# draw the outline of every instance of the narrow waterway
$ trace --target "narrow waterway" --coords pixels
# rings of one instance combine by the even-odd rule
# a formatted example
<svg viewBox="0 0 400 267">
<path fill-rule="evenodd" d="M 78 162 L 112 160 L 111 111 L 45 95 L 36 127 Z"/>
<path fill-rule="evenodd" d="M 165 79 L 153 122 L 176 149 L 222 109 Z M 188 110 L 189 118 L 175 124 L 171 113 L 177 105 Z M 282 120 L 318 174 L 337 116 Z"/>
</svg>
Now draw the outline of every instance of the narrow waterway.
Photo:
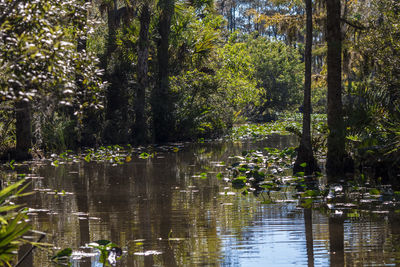
<svg viewBox="0 0 400 267">
<path fill-rule="evenodd" d="M 263 204 L 263 198 L 251 195 L 243 195 L 222 179 L 217 179 L 217 172 L 225 172 L 224 162 L 229 162 L 229 156 L 240 154 L 244 150 L 266 147 L 282 148 L 294 145 L 295 139 L 289 136 L 272 136 L 262 142 L 219 142 L 199 144 L 186 144 L 177 152 L 157 152 L 153 158 L 143 159 L 134 156 L 130 162 L 120 165 L 104 162 L 100 163 L 84 161 L 53 166 L 46 164 L 31 166 L 32 189 L 36 193 L 26 199 L 33 228 L 48 233 L 45 241 L 61 248 L 71 247 L 73 251 L 72 266 L 102 266 L 97 257 L 86 245 L 93 241 L 103 239 L 113 241 L 125 251 L 115 266 L 357 266 L 396 266 L 400 261 L 400 230 L 398 212 L 368 212 L 354 219 L 342 218 L 340 214 L 327 216 L 320 211 L 300 208 L 297 201 L 291 197 L 291 192 L 281 193 L 282 198 L 274 204 Z M 37 249 L 20 266 L 54 266 L 49 260 L 52 254 L 45 250 Z"/>
</svg>

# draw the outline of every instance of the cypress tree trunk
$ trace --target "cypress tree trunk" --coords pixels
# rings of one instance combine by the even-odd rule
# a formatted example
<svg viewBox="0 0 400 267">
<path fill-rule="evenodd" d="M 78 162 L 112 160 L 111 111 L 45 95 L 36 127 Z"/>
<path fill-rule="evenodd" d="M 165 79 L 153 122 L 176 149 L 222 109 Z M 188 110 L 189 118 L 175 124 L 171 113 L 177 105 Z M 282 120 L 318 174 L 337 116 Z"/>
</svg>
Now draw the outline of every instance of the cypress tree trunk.
<svg viewBox="0 0 400 267">
<path fill-rule="evenodd" d="M 302 136 L 299 148 L 298 149 L 298 155 L 294 167 L 293 172 L 296 173 L 304 170 L 305 174 L 307 175 L 311 174 L 316 171 L 319 171 L 319 168 L 313 154 L 311 140 L 311 74 L 312 68 L 311 64 L 312 58 L 312 33 L 313 29 L 312 18 L 312 0 L 305 0 L 306 6 L 306 33 L 305 62 L 305 75 L 304 94 L 303 115 Z M 305 168 L 301 168 L 300 164 L 305 163 L 307 164 Z"/>
<path fill-rule="evenodd" d="M 341 83 L 341 60 L 342 40 L 340 20 L 340 15 L 341 9 L 340 0 L 327 0 L 327 54 L 328 76 L 327 80 L 328 86 L 328 127 L 329 131 L 328 140 L 328 151 L 327 156 L 326 169 L 329 181 L 332 182 L 337 178 L 344 174 L 343 163 L 345 153 L 344 140 L 345 142 L 344 123 L 342 109 L 342 103 L 341 96 L 342 92 Z"/>
<path fill-rule="evenodd" d="M 147 130 L 146 124 L 145 109 L 145 93 L 148 86 L 148 67 L 149 45 L 149 35 L 150 17 L 151 17 L 149 4 L 146 1 L 142 6 L 139 21 L 140 19 L 140 28 L 138 50 L 138 65 L 137 70 L 138 86 L 136 90 L 135 107 L 135 122 L 133 132 L 134 138 L 136 142 L 140 144 L 146 142 Z"/>
<path fill-rule="evenodd" d="M 174 0 L 160 0 L 158 4 L 160 8 L 161 12 L 159 20 L 158 30 L 160 35 L 160 39 L 158 43 L 157 53 L 158 61 L 158 81 L 153 91 L 152 102 L 153 121 L 154 141 L 157 142 L 165 142 L 169 140 L 172 133 L 173 126 L 172 113 L 172 106 L 169 88 L 169 54 L 168 50 L 169 46 L 169 38 L 171 22 L 171 19 L 174 12 Z"/>
<path fill-rule="evenodd" d="M 32 139 L 31 116 L 31 112 L 30 103 L 22 100 L 18 100 L 15 105 L 16 111 L 16 156 L 15 154 L 17 160 L 23 160 L 30 159 L 32 155 L 28 152 L 32 145 Z"/>
</svg>

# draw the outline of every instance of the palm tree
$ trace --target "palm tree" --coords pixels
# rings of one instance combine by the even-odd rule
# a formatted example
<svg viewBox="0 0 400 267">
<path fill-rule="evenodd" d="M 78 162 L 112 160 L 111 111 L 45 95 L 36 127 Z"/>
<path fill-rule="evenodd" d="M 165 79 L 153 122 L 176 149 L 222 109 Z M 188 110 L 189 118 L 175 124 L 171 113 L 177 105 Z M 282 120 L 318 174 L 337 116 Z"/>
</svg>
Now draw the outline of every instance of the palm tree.
<svg viewBox="0 0 400 267">
<path fill-rule="evenodd" d="M 153 90 L 152 94 L 153 129 L 155 142 L 165 142 L 169 140 L 173 129 L 172 103 L 169 88 L 169 37 L 172 17 L 174 13 L 175 0 L 160 0 L 158 4 L 160 11 L 158 29 L 160 36 L 157 46 L 158 70 L 158 79 L 157 84 Z"/>
<path fill-rule="evenodd" d="M 138 84 L 136 91 L 135 106 L 135 122 L 133 130 L 134 138 L 136 142 L 140 144 L 146 142 L 147 136 L 147 129 L 145 111 L 146 101 L 145 94 L 146 90 L 149 86 L 148 68 L 149 46 L 149 33 L 151 14 L 151 0 L 147 0 L 142 3 L 140 10 L 139 18 L 140 24 L 140 29 L 137 54 L 138 54 L 137 74 Z"/>
</svg>

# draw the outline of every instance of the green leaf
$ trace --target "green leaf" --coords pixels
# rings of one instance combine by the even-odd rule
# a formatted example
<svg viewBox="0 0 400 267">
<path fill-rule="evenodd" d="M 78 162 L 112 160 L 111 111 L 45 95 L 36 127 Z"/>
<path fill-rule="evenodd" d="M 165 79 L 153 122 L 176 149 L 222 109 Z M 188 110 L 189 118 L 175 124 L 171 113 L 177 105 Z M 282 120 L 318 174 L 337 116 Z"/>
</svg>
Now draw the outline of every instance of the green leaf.
<svg viewBox="0 0 400 267">
<path fill-rule="evenodd" d="M 139 158 L 144 159 L 148 159 L 151 155 L 148 153 L 144 152 L 140 154 L 139 157 Z"/>
<path fill-rule="evenodd" d="M 72 254 L 72 249 L 70 248 L 66 248 L 60 251 L 50 259 L 54 260 L 60 260 L 65 259 L 71 256 Z"/>
<path fill-rule="evenodd" d="M 380 191 L 378 189 L 374 188 L 373 188 L 369 190 L 369 194 L 372 195 L 380 195 Z"/>
</svg>

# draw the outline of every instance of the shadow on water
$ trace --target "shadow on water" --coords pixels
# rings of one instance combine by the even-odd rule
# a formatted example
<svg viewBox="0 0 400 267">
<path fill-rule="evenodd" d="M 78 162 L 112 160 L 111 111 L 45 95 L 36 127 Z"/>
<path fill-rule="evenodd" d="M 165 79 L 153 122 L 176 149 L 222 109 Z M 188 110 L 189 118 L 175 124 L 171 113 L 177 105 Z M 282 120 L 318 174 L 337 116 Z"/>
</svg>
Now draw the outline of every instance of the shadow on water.
<svg viewBox="0 0 400 267">
<path fill-rule="evenodd" d="M 56 167 L 50 165 L 36 166 L 32 180 L 32 188 L 36 193 L 26 200 L 34 228 L 48 233 L 46 242 L 53 243 L 57 248 L 73 247 L 72 266 L 101 266 L 95 255 L 84 246 L 91 241 L 106 239 L 118 244 L 124 251 L 122 259 L 117 262 L 117 266 L 337 266 L 397 264 L 400 259 L 400 233 L 397 214 L 369 214 L 358 220 L 345 219 L 339 216 L 330 216 L 317 210 L 299 208 L 296 200 L 290 198 L 282 199 L 273 204 L 263 204 L 251 194 L 245 196 L 239 191 L 233 190 L 230 184 L 216 178 L 217 173 L 227 170 L 223 163 L 229 161 L 229 156 L 239 155 L 241 151 L 268 146 L 282 148 L 293 146 L 295 139 L 289 136 L 273 136 L 262 142 L 249 142 L 245 143 L 219 142 L 200 144 L 186 144 L 177 152 L 157 152 L 153 158 L 145 159 L 133 158 L 131 162 L 115 166 L 108 162 L 83 162 L 62 164 Z M 49 261 L 50 252 L 36 249 L 24 266 L 54 266 Z"/>
</svg>

